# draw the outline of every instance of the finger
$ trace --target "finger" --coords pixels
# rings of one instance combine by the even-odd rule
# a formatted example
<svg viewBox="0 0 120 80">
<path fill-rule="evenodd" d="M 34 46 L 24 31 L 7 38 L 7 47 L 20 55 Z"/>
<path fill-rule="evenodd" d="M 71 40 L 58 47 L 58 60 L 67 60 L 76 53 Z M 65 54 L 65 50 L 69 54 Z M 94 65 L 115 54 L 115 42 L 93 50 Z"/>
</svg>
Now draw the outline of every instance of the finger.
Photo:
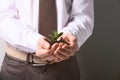
<svg viewBox="0 0 120 80">
<path fill-rule="evenodd" d="M 56 57 L 57 58 L 53 61 L 58 62 L 59 62 L 69 59 L 69 57 L 65 58 L 67 59 L 61 60 L 60 58 Z"/>
<path fill-rule="evenodd" d="M 77 44 L 73 42 L 70 42 L 70 45 L 65 44 L 65 45 L 62 46 L 62 48 L 67 50 L 68 51 L 76 51 L 77 49 Z"/>
<path fill-rule="evenodd" d="M 53 53 L 56 55 L 59 53 L 65 56 L 68 56 L 69 54 L 69 52 L 64 49 L 60 48 L 56 48 L 58 49 Z"/>
<path fill-rule="evenodd" d="M 61 62 L 62 60 L 58 58 L 57 59 L 56 57 L 55 62 Z"/>
<path fill-rule="evenodd" d="M 59 50 L 55 50 L 57 51 L 53 54 L 55 54 L 59 53 L 65 56 L 66 57 L 73 56 L 75 53 L 75 51 L 68 51 L 64 49 L 60 48 Z"/>
<path fill-rule="evenodd" d="M 50 45 L 48 41 L 44 38 L 41 39 L 41 37 L 38 42 L 39 46 L 40 46 L 45 49 L 49 49 L 50 47 Z"/>
<path fill-rule="evenodd" d="M 56 56 L 55 58 L 55 55 L 51 54 L 51 55 L 44 57 L 41 58 L 41 60 L 46 61 L 51 61 L 55 60 Z"/>
<path fill-rule="evenodd" d="M 36 51 L 36 56 L 40 57 L 40 58 L 48 56 L 52 53 L 50 50 L 42 49 L 41 48 Z"/>
<path fill-rule="evenodd" d="M 60 43 L 54 43 L 51 48 L 52 51 L 54 51 L 58 48 L 59 44 Z"/>
<path fill-rule="evenodd" d="M 59 47 L 62 48 L 64 44 L 65 45 L 64 43 L 63 43 L 59 43 Z"/>
<path fill-rule="evenodd" d="M 56 55 L 56 57 L 60 59 L 60 60 L 64 60 L 68 58 L 70 56 L 66 56 L 58 52 Z"/>
</svg>

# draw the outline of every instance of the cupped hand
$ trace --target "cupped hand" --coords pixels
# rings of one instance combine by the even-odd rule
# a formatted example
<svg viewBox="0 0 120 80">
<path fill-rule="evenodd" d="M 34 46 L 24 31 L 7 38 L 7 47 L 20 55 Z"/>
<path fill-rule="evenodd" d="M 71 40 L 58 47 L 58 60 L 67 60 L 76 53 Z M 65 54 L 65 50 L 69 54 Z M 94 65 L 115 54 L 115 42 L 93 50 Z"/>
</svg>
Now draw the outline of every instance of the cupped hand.
<svg viewBox="0 0 120 80">
<path fill-rule="evenodd" d="M 60 62 L 64 60 L 68 59 L 72 56 L 74 56 L 76 51 L 77 51 L 77 45 L 76 41 L 77 43 L 76 37 L 69 33 L 65 33 L 61 36 L 62 38 L 62 39 L 66 41 L 68 44 L 69 42 L 69 45 L 61 42 L 60 44 L 59 42 L 59 45 L 55 51 L 54 53 L 56 56 L 55 62 L 56 60 L 56 62 Z"/>
<path fill-rule="evenodd" d="M 57 47 L 58 45 L 59 44 L 54 44 L 51 48 L 51 46 L 47 40 L 46 42 L 46 38 L 40 38 L 37 43 L 37 44 L 36 48 L 37 46 L 36 51 L 36 56 L 40 58 L 41 60 L 46 61 L 51 61 L 55 59 L 55 55 L 53 53 Z"/>
</svg>

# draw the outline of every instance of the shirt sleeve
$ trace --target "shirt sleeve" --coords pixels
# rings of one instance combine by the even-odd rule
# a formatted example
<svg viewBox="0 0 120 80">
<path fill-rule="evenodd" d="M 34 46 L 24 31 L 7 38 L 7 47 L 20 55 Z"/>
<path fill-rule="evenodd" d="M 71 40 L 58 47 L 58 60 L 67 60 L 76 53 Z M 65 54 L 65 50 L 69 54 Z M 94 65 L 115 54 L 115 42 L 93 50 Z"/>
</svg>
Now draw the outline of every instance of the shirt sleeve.
<svg viewBox="0 0 120 80">
<path fill-rule="evenodd" d="M 11 46 L 19 49 L 26 52 L 35 52 L 36 50 L 36 44 L 37 40 L 42 36 L 31 26 L 27 25 L 23 25 L 19 20 L 18 9 L 17 11 L 16 7 L 14 3 L 14 0 L 0 0 L 0 38 L 6 42 L 7 43 L 11 45 Z"/>
<path fill-rule="evenodd" d="M 93 7 L 94 9 L 93 2 L 94 4 L 93 0 L 73 0 L 72 7 L 70 15 L 70 18 L 68 24 L 64 27 L 62 31 L 66 33 L 72 33 L 77 39 L 78 49 L 79 51 L 79 49 L 88 38 L 92 33 L 93 32 L 94 20 L 94 11 Z"/>
</svg>

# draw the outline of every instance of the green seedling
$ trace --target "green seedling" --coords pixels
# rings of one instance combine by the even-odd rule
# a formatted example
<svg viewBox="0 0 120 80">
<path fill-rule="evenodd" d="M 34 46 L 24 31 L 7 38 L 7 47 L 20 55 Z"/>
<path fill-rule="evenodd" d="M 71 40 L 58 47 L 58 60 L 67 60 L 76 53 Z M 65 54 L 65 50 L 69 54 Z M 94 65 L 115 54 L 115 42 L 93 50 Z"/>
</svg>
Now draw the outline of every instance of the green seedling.
<svg viewBox="0 0 120 80">
<path fill-rule="evenodd" d="M 61 36 L 63 35 L 63 32 L 58 33 L 57 31 L 53 31 L 52 35 L 49 35 L 50 39 L 49 37 L 49 42 L 51 46 L 55 43 L 60 43 L 61 42 L 69 45 L 69 43 L 68 43 L 64 40 L 63 39 Z M 59 40 L 57 39 L 60 38 Z"/>
</svg>

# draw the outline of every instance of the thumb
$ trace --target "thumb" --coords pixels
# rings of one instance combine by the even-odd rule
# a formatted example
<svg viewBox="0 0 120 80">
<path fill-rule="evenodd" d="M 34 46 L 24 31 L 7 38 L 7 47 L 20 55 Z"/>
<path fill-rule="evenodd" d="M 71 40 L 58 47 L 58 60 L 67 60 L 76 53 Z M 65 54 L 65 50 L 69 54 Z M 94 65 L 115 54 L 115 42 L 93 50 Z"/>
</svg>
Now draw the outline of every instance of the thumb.
<svg viewBox="0 0 120 80">
<path fill-rule="evenodd" d="M 73 35 L 69 33 L 67 33 L 63 35 L 62 38 L 67 41 L 70 42 L 76 42 L 76 37 Z"/>
</svg>

